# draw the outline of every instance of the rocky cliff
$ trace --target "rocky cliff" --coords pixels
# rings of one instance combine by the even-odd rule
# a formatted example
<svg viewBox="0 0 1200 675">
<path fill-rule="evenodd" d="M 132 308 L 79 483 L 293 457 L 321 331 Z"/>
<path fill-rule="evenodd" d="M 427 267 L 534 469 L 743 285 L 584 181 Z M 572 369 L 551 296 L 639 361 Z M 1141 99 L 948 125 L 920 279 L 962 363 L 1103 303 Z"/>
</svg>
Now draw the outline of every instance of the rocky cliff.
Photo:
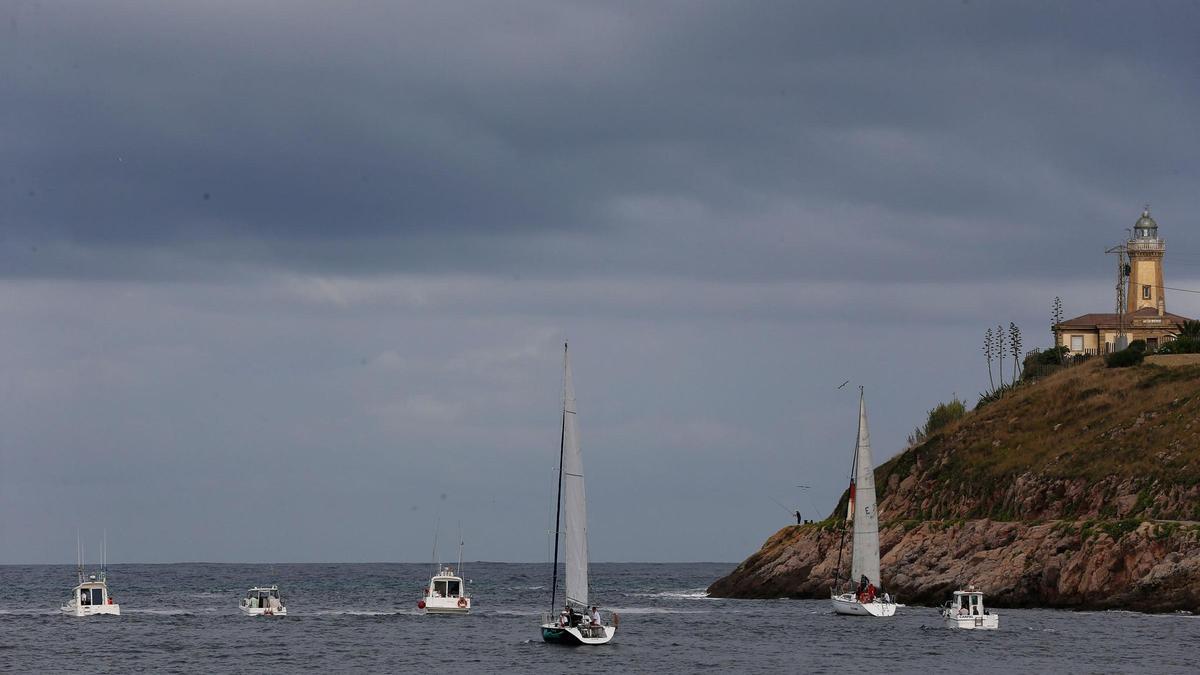
<svg viewBox="0 0 1200 675">
<path fill-rule="evenodd" d="M 1087 609 L 1122 608 L 1149 611 L 1200 610 L 1200 477 L 1200 366 L 1169 368 L 1152 365 L 1110 371 L 1097 362 L 1078 366 L 1020 387 L 1002 399 L 970 413 L 917 446 L 909 448 L 877 469 L 884 586 L 907 603 L 939 604 L 953 588 L 970 582 L 986 591 L 994 606 L 1045 606 Z M 714 583 L 708 591 L 718 597 L 827 597 L 838 557 L 841 522 L 832 516 L 822 523 L 781 529 L 730 575 Z M 845 494 L 833 514 L 845 512 Z"/>
</svg>

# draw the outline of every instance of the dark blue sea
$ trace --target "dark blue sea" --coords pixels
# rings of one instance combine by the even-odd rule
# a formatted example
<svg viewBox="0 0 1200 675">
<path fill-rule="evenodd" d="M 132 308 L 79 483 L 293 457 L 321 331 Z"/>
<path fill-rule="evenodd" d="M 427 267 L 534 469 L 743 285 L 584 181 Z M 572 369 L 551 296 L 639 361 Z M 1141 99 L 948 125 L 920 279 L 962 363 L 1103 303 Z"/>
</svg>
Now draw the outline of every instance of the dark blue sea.
<svg viewBox="0 0 1200 675">
<path fill-rule="evenodd" d="M 703 588 L 734 567 L 729 564 L 596 564 L 592 566 L 593 599 L 622 616 L 616 641 L 604 647 L 573 648 L 542 643 L 537 625 L 542 611 L 549 609 L 548 564 L 470 563 L 464 569 L 476 607 L 468 617 L 420 616 L 415 608 L 432 566 L 416 564 L 217 564 L 111 565 L 109 587 L 122 608 L 122 617 L 73 618 L 57 613 L 76 579 L 70 566 L 0 566 L 0 672 L 374 672 L 531 672 L 544 673 L 855 672 L 1200 673 L 1200 618 L 1184 615 L 1001 609 L 1000 632 L 953 631 L 941 628 L 935 608 L 909 607 L 890 620 L 833 616 L 826 601 L 706 599 Z M 250 585 L 279 583 L 291 616 L 271 618 L 242 617 L 237 610 L 238 599 Z"/>
</svg>

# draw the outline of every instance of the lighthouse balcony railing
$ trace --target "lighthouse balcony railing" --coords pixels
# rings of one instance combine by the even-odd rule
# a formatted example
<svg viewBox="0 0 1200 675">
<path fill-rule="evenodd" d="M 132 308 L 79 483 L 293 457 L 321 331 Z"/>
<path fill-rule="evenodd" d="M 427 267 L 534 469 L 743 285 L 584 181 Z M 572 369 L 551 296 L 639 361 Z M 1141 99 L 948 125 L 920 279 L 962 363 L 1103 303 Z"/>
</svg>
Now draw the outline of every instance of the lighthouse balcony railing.
<svg viewBox="0 0 1200 675">
<path fill-rule="evenodd" d="M 1163 252 L 1165 248 L 1165 241 L 1160 239 L 1145 241 L 1131 240 L 1126 243 L 1126 250 L 1134 252 Z"/>
</svg>

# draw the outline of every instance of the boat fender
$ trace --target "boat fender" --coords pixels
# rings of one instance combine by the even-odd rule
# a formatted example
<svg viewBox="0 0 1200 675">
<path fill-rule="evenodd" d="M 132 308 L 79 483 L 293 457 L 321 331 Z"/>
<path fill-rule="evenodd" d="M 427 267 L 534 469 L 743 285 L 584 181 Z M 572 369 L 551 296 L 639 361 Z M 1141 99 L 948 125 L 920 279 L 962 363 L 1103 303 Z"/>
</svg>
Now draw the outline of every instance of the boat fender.
<svg viewBox="0 0 1200 675">
<path fill-rule="evenodd" d="M 614 628 L 619 628 L 619 614 L 614 612 L 611 616 L 612 616 L 612 624 Z"/>
<path fill-rule="evenodd" d="M 466 608 L 468 603 L 467 599 L 461 596 L 458 600 L 457 604 L 459 608 Z"/>
<path fill-rule="evenodd" d="M 419 609 L 423 609 L 427 606 L 424 600 L 419 600 L 417 604 L 417 605 Z"/>
</svg>

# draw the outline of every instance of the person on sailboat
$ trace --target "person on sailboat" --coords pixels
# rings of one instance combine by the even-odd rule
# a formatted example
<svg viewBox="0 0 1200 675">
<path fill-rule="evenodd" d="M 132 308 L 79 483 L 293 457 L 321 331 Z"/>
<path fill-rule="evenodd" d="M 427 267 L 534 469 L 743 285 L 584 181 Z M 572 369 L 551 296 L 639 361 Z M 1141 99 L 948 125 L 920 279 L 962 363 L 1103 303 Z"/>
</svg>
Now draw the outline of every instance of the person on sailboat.
<svg viewBox="0 0 1200 675">
<path fill-rule="evenodd" d="M 564 608 L 560 614 L 559 621 L 560 626 L 565 627 L 569 626 L 570 618 L 570 609 L 569 605 L 563 607 Z"/>
<path fill-rule="evenodd" d="M 594 626 L 601 626 L 601 619 L 598 610 L 597 606 L 592 606 L 590 618 Z"/>
</svg>

